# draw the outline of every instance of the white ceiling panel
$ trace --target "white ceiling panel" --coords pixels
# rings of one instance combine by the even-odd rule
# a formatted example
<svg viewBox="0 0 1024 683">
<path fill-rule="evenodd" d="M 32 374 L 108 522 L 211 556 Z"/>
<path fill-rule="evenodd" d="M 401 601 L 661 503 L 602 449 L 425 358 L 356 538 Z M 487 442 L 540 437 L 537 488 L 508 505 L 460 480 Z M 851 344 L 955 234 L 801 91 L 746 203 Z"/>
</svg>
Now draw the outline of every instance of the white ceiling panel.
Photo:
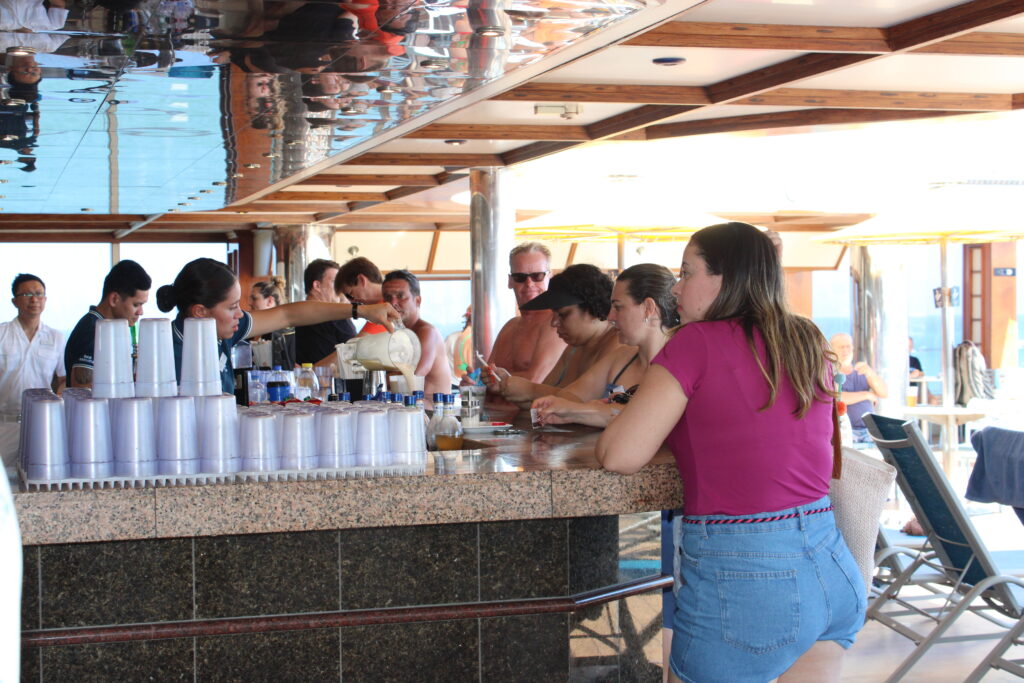
<svg viewBox="0 0 1024 683">
<path fill-rule="evenodd" d="M 992 32 L 1015 33 L 1024 33 L 1024 17 L 1016 17 L 1014 18 L 1005 20 L 991 24 L 985 27 L 982 31 Z"/>
<path fill-rule="evenodd" d="M 443 172 L 445 168 L 438 166 L 417 166 L 363 165 L 352 165 L 345 164 L 333 166 L 327 171 L 321 173 L 319 177 L 328 177 L 332 175 L 370 174 L 387 175 L 418 175 L 437 174 Z M 456 153 L 453 148 L 449 148 L 445 153 Z M 382 153 L 379 149 L 374 149 L 373 154 Z"/>
<path fill-rule="evenodd" d="M 715 0 L 682 15 L 685 21 L 836 26 L 857 27 L 886 27 L 957 5 L 962 4 L 962 0 Z"/>
<path fill-rule="evenodd" d="M 380 146 L 374 151 L 381 153 L 462 153 L 485 154 L 498 154 L 523 145 L 524 140 L 469 140 L 458 146 L 447 145 L 443 139 L 397 139 Z"/>
<path fill-rule="evenodd" d="M 684 113 L 661 122 L 666 123 L 712 119 L 739 116 L 746 116 L 762 114 L 767 114 L 811 108 L 808 107 L 766 106 L 754 105 L 720 105 L 722 106 L 703 108 Z"/>
<path fill-rule="evenodd" d="M 292 192 L 326 192 L 335 191 L 377 193 L 382 193 L 394 189 L 395 185 L 355 186 L 322 186 L 302 185 L 296 184 L 286 188 L 285 191 Z"/>
<path fill-rule="evenodd" d="M 553 115 L 535 115 L 533 102 L 507 101 L 485 101 L 473 105 L 442 120 L 446 124 L 463 123 L 519 125 L 523 124 L 546 125 L 587 125 L 635 108 L 638 105 L 623 103 L 581 103 L 582 113 L 569 121 Z"/>
<path fill-rule="evenodd" d="M 918 55 L 909 54 L 892 56 L 832 73 L 803 80 L 793 87 L 809 88 L 871 90 L 896 90 L 950 92 L 1011 93 L 1024 92 L 1024 60 L 993 56 Z"/>
<path fill-rule="evenodd" d="M 701 86 L 710 84 L 791 59 L 804 53 L 770 50 L 744 50 L 701 48 L 677 48 L 616 46 L 539 77 L 536 82 L 599 83 L 623 84 Z M 661 57 L 683 57 L 687 62 L 674 66 L 660 66 L 652 63 L 652 59 Z"/>
</svg>

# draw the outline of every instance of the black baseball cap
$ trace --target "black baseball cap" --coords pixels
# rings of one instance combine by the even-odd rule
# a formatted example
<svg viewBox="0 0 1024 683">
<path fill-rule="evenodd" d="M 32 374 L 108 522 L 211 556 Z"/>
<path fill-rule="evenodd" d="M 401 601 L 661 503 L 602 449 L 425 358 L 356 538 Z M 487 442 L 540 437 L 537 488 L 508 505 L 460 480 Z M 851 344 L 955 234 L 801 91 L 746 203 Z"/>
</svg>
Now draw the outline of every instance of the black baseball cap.
<svg viewBox="0 0 1024 683">
<path fill-rule="evenodd" d="M 520 310 L 532 311 L 537 310 L 557 309 L 572 305 L 580 304 L 585 301 L 568 288 L 565 280 L 560 273 L 551 279 L 547 290 L 520 307 Z"/>
</svg>

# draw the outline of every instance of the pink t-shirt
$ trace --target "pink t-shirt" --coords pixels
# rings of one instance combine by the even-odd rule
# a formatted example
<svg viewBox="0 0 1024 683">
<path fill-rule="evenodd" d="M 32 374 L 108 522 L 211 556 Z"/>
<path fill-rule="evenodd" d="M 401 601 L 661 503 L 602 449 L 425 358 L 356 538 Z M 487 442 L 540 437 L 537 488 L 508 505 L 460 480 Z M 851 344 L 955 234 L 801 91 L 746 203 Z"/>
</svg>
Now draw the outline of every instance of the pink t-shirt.
<svg viewBox="0 0 1024 683">
<path fill-rule="evenodd" d="M 760 412 L 770 394 L 739 323 L 734 320 L 690 323 L 679 330 L 653 362 L 665 367 L 676 378 L 688 399 L 685 412 L 666 440 L 675 457 L 684 487 L 684 513 L 698 515 L 716 514 L 739 515 L 780 510 L 812 502 L 827 494 L 832 465 L 832 436 L 831 402 L 814 402 L 802 420 L 793 415 L 797 396 L 784 372 L 774 406 Z M 760 335 L 755 332 L 755 341 L 763 361 L 764 349 Z"/>
</svg>

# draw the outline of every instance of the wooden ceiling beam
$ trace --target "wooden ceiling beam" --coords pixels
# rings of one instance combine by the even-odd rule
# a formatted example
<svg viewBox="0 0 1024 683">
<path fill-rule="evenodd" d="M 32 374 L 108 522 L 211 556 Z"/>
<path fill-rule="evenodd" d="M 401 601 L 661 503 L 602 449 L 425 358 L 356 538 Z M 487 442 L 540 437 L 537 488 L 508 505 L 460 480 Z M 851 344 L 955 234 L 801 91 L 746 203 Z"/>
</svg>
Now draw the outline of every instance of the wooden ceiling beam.
<svg viewBox="0 0 1024 683">
<path fill-rule="evenodd" d="M 243 205 L 243 210 L 248 210 L 254 213 L 292 213 L 343 212 L 348 210 L 348 203 L 316 202 L 275 202 L 267 203 L 260 201 L 256 201 L 249 204 Z M 233 207 L 233 211 L 242 207 Z"/>
<path fill-rule="evenodd" d="M 390 201 L 407 197 L 417 194 L 428 188 L 410 185 L 410 186 L 396 188 L 385 193 L 386 197 L 386 201 Z M 446 171 L 433 176 L 436 186 L 440 186 L 466 178 L 468 174 L 464 173 L 451 173 Z"/>
<path fill-rule="evenodd" d="M 233 209 L 222 212 L 179 212 L 164 214 L 150 225 L 161 226 L 171 224 L 184 225 L 195 225 L 248 224 L 258 222 L 289 224 L 311 222 L 315 216 L 312 212 L 279 214 L 259 211 Z"/>
<path fill-rule="evenodd" d="M 1024 56 L 1024 34 L 997 32 L 974 32 L 927 45 L 923 47 L 912 50 L 911 53 L 991 56 Z"/>
<path fill-rule="evenodd" d="M 584 126 L 574 125 L 502 125 L 468 124 L 431 124 L 404 136 L 408 139 L 524 140 L 549 140 L 588 141 L 589 139 Z"/>
<path fill-rule="evenodd" d="M 316 222 L 332 224 L 358 224 L 381 223 L 427 223 L 432 226 L 438 222 L 458 224 L 468 223 L 469 219 L 468 206 L 466 212 L 461 215 L 454 214 L 444 215 L 433 213 L 418 214 L 412 213 L 349 213 L 336 216 L 319 218 Z"/>
<path fill-rule="evenodd" d="M 417 175 L 407 174 L 398 175 L 382 174 L 319 174 L 302 180 L 291 187 L 312 186 L 402 186 L 433 187 L 438 185 L 435 176 L 430 174 L 421 174 Z"/>
<path fill-rule="evenodd" d="M 449 168 L 464 168 L 478 166 L 502 166 L 500 155 L 485 154 L 425 153 L 366 153 L 345 162 L 337 167 L 342 168 L 347 165 L 362 166 L 368 165 L 377 166 L 439 166 Z"/>
<path fill-rule="evenodd" d="M 216 232 L 172 232 L 168 231 L 147 232 L 145 227 L 122 239 L 114 239 L 108 231 L 17 231 L 0 230 L 0 242 L 7 243 L 39 242 L 44 243 L 69 242 L 78 243 L 139 243 L 192 242 L 202 243 L 213 242 L 233 242 L 223 230 Z"/>
<path fill-rule="evenodd" d="M 552 101 L 610 103 L 662 104 L 681 105 L 703 105 L 711 103 L 702 87 L 607 84 L 545 83 L 534 83 L 525 84 L 494 97 L 493 100 L 514 101 L 535 101 L 539 102 Z"/>
<path fill-rule="evenodd" d="M 550 155 L 575 146 L 580 143 L 566 142 L 535 142 L 504 152 L 501 156 L 506 167 Z"/>
<path fill-rule="evenodd" d="M 146 216 L 140 215 L 86 213 L 78 214 L 32 214 L 0 213 L 0 225 L 12 222 L 27 223 L 51 223 L 66 224 L 70 227 L 86 226 L 96 224 L 124 223 L 126 228 L 128 223 L 145 220 Z"/>
<path fill-rule="evenodd" d="M 1024 0 L 973 0 L 886 28 L 886 39 L 894 52 L 921 48 L 933 43 L 949 40 L 972 32 L 992 23 L 1011 18 L 1024 13 Z"/>
<path fill-rule="evenodd" d="M 842 90 L 787 88 L 780 88 L 735 101 L 731 104 L 740 105 L 802 106 L 877 109 L 920 109 L 978 111 L 1007 111 L 1013 108 L 1013 95 L 988 93 L 970 93 Z"/>
<path fill-rule="evenodd" d="M 709 85 L 706 89 L 712 103 L 724 103 L 758 94 L 764 91 L 785 86 L 796 81 L 846 68 L 853 65 L 877 58 L 872 55 L 858 54 L 810 53 Z"/>
<path fill-rule="evenodd" d="M 754 115 L 717 118 L 663 124 L 647 127 L 648 140 L 728 132 L 779 128 L 905 120 L 965 114 L 961 111 L 841 109 L 806 109 L 793 111 Z"/>
<path fill-rule="evenodd" d="M 262 196 L 251 204 L 266 204 L 276 202 L 302 202 L 306 201 L 317 202 L 335 202 L 339 203 L 357 201 L 382 201 L 386 199 L 385 193 L 369 192 L 321 192 L 281 191 Z"/>
<path fill-rule="evenodd" d="M 665 23 L 647 32 L 623 42 L 627 46 L 685 47 L 784 50 L 806 52 L 831 52 L 884 53 L 890 51 L 885 29 L 879 28 L 723 23 L 678 21 Z"/>
<path fill-rule="evenodd" d="M 697 106 L 661 105 L 645 105 L 628 111 L 596 122 L 587 126 L 587 132 L 594 139 L 610 137 L 642 128 L 652 123 L 676 116 L 698 108 Z"/>
</svg>

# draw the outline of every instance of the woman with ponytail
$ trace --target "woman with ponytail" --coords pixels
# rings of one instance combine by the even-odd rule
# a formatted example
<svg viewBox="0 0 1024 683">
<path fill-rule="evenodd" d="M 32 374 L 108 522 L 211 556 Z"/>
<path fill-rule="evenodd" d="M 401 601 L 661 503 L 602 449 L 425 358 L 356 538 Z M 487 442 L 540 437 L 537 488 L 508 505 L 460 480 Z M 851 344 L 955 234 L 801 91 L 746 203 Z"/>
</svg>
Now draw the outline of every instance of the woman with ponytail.
<svg viewBox="0 0 1024 683">
<path fill-rule="evenodd" d="M 220 353 L 222 390 L 226 393 L 234 393 L 234 380 L 231 359 L 231 348 L 240 341 L 253 338 L 289 327 L 360 317 L 382 324 L 393 332 L 393 322 L 399 319 L 398 313 L 388 304 L 360 305 L 307 301 L 285 304 L 267 309 L 244 312 L 241 307 L 241 289 L 236 276 L 225 264 L 209 258 L 201 258 L 190 262 L 179 272 L 173 284 L 160 287 L 157 293 L 157 305 L 161 311 L 168 312 L 176 308 L 178 313 L 172 324 L 176 372 L 180 381 L 184 321 L 186 317 L 213 318 L 216 322 Z"/>
<path fill-rule="evenodd" d="M 834 356 L 820 331 L 810 320 L 790 313 L 785 304 L 781 263 L 771 239 L 752 225 L 728 222 L 695 232 L 684 252 L 680 280 L 674 289 L 682 326 L 652 363 L 632 400 L 600 436 L 595 454 L 606 469 L 626 474 L 640 470 L 666 442 L 675 457 L 685 491 L 679 554 L 680 573 L 670 660 L 671 681 L 839 681 L 843 649 L 850 647 L 864 620 L 866 597 L 862 577 L 835 523 L 828 492 L 833 463 Z"/>
</svg>

